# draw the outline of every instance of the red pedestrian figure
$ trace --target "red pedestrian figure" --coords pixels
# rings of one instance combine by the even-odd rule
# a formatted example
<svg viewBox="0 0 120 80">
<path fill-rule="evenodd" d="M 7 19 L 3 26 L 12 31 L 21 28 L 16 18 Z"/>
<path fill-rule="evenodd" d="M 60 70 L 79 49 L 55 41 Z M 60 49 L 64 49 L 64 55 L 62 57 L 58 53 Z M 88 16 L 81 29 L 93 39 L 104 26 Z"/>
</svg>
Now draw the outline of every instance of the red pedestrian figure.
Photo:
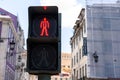
<svg viewBox="0 0 120 80">
<path fill-rule="evenodd" d="M 49 21 L 48 22 L 46 18 L 44 18 L 40 23 L 40 27 L 42 30 L 40 34 L 40 36 L 48 36 L 49 35 L 48 32 L 49 26 L 50 28 Z"/>
</svg>

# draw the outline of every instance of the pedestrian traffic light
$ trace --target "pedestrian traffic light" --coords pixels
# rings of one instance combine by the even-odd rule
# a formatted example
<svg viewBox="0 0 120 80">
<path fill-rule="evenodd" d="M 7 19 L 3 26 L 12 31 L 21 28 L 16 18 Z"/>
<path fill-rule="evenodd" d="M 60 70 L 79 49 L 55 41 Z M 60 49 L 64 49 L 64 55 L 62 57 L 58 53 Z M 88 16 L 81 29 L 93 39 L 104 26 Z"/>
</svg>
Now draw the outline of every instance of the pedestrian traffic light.
<svg viewBox="0 0 120 80">
<path fill-rule="evenodd" d="M 57 34 L 58 29 L 57 25 L 58 27 L 58 8 L 55 6 L 45 6 L 43 7 L 29 7 L 29 32 L 28 36 L 34 38 L 39 37 L 37 38 L 44 37 L 58 37 L 58 32 Z"/>
<path fill-rule="evenodd" d="M 32 6 L 28 8 L 29 17 L 29 27 L 28 31 L 27 48 L 27 71 L 31 74 L 56 74 L 60 73 L 61 63 L 61 16 L 59 12 L 58 14 L 58 7 L 56 6 Z"/>
</svg>

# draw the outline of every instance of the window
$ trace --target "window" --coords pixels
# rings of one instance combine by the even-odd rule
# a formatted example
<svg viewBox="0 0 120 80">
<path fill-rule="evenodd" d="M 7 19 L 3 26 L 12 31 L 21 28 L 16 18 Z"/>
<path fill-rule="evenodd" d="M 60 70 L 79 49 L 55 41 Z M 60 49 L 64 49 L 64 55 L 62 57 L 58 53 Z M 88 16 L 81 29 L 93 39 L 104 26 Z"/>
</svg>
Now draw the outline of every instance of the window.
<svg viewBox="0 0 120 80">
<path fill-rule="evenodd" d="M 70 66 L 67 67 L 70 68 Z"/>
<path fill-rule="evenodd" d="M 78 80 L 78 69 L 77 71 L 77 76 L 76 74 Z"/>
<path fill-rule="evenodd" d="M 73 43 L 71 43 L 71 50 L 73 53 Z"/>
<path fill-rule="evenodd" d="M 79 51 L 79 59 L 81 59 L 81 48 Z"/>
<path fill-rule="evenodd" d="M 72 68 L 73 66 L 73 57 L 72 59 Z"/>
<path fill-rule="evenodd" d="M 78 64 L 78 53 L 77 52 L 76 58 L 77 60 L 76 60 Z"/>
<path fill-rule="evenodd" d="M 75 55 L 74 57 L 74 66 L 75 64 Z"/>
<path fill-rule="evenodd" d="M 74 41 L 74 49 L 76 46 L 76 38 Z"/>
<path fill-rule="evenodd" d="M 74 76 L 76 71 L 74 68 Z"/>
<path fill-rule="evenodd" d="M 78 36 L 76 36 L 76 47 L 78 44 Z"/>
<path fill-rule="evenodd" d="M 57 80 L 57 78 L 54 79 Z"/>
<path fill-rule="evenodd" d="M 81 39 L 81 30 L 79 33 L 79 42 Z"/>
<path fill-rule="evenodd" d="M 81 67 L 80 70 L 80 79 L 82 77 L 81 74 Z"/>
<path fill-rule="evenodd" d="M 87 65 L 85 63 L 85 76 L 87 76 Z"/>
<path fill-rule="evenodd" d="M 85 20 L 83 24 L 84 29 L 84 33 L 86 33 L 86 29 Z"/>
<path fill-rule="evenodd" d="M 75 50 L 75 41 L 73 41 L 73 47 Z"/>
<path fill-rule="evenodd" d="M 84 65 L 82 68 L 82 78 L 84 75 Z"/>
</svg>

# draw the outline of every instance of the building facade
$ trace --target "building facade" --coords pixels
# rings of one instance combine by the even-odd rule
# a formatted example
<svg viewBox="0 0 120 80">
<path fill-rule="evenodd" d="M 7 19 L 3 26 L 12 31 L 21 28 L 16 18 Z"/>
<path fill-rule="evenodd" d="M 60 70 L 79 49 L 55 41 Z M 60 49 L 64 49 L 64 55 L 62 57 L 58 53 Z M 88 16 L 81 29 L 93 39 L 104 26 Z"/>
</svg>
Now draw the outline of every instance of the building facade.
<svg viewBox="0 0 120 80">
<path fill-rule="evenodd" d="M 38 80 L 38 76 L 36 75 L 29 75 L 29 80 Z"/>
<path fill-rule="evenodd" d="M 120 34 L 119 36 L 120 30 L 120 26 L 119 28 L 120 20 L 120 3 L 117 1 L 116 3 L 106 4 L 108 3 L 97 4 L 99 3 L 94 4 L 86 5 L 86 8 L 83 8 L 78 16 L 79 20 L 77 20 L 75 25 L 74 28 L 74 34 L 71 38 L 71 42 L 72 56 L 72 80 L 85 79 L 93 80 L 98 79 L 104 80 L 113 79 L 115 78 L 119 80 L 120 78 L 120 62 L 119 64 L 120 58 L 119 60 L 120 55 L 119 51 L 120 45 Z"/>
<path fill-rule="evenodd" d="M 22 74 L 20 76 L 20 80 L 38 80 L 38 76 L 36 75 L 29 74 L 26 70 L 27 62 L 27 51 L 26 51 L 21 54 L 22 59 L 21 57 L 21 61 L 23 65 L 24 66 L 20 66 L 20 67 L 22 71 L 20 74 Z"/>
<path fill-rule="evenodd" d="M 87 67 L 87 54 L 86 49 L 85 51 L 86 47 L 86 44 L 82 44 L 86 42 L 86 31 L 85 16 L 85 10 L 84 7 L 81 11 L 79 17 L 78 15 L 79 18 L 80 19 L 75 22 L 76 24 L 73 29 L 74 29 L 74 34 L 71 38 L 71 42 L 70 40 L 71 46 L 71 53 L 72 59 L 71 57 L 72 61 L 71 59 L 72 64 L 71 62 L 72 68 L 72 80 L 77 80 L 82 78 L 83 77 L 87 76 L 87 69 L 86 71 Z M 83 49 L 84 47 L 85 49 Z"/>
<path fill-rule="evenodd" d="M 51 80 L 71 80 L 71 54 L 69 53 L 62 53 L 61 56 L 61 73 L 58 75 L 53 75 L 51 78 Z"/>
<path fill-rule="evenodd" d="M 20 52 L 24 51 L 24 50 L 23 46 L 24 46 L 24 40 L 23 33 L 21 34 L 22 36 L 22 38 L 21 37 L 21 36 L 17 33 L 22 31 L 19 30 L 20 26 L 18 25 L 18 21 L 17 16 L 14 15 L 5 10 L 0 8 L 0 49 L 1 53 L 0 60 L 0 64 L 3 66 L 0 66 L 0 80 L 18 80 L 16 76 L 17 75 L 16 72 L 16 67 L 18 59 L 17 55 L 21 53 Z M 21 43 L 19 42 L 22 42 L 23 44 L 22 46 Z M 20 41 L 20 39 L 22 39 L 22 40 Z"/>
</svg>

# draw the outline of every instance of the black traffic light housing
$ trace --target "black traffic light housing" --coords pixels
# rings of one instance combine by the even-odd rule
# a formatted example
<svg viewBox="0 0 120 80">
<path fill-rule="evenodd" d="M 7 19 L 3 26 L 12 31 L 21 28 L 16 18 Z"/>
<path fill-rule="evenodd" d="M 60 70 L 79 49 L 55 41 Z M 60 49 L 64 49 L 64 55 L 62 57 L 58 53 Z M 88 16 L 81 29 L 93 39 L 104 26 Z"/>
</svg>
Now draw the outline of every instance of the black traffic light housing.
<svg viewBox="0 0 120 80">
<path fill-rule="evenodd" d="M 62 14 L 58 13 L 58 9 L 57 6 L 33 6 L 29 7 L 29 12 L 28 10 L 29 16 L 29 27 L 28 31 L 27 48 L 27 69 L 28 73 L 33 74 L 38 74 L 36 75 L 43 74 L 56 74 L 60 73 L 61 69 L 61 15 Z"/>
</svg>

